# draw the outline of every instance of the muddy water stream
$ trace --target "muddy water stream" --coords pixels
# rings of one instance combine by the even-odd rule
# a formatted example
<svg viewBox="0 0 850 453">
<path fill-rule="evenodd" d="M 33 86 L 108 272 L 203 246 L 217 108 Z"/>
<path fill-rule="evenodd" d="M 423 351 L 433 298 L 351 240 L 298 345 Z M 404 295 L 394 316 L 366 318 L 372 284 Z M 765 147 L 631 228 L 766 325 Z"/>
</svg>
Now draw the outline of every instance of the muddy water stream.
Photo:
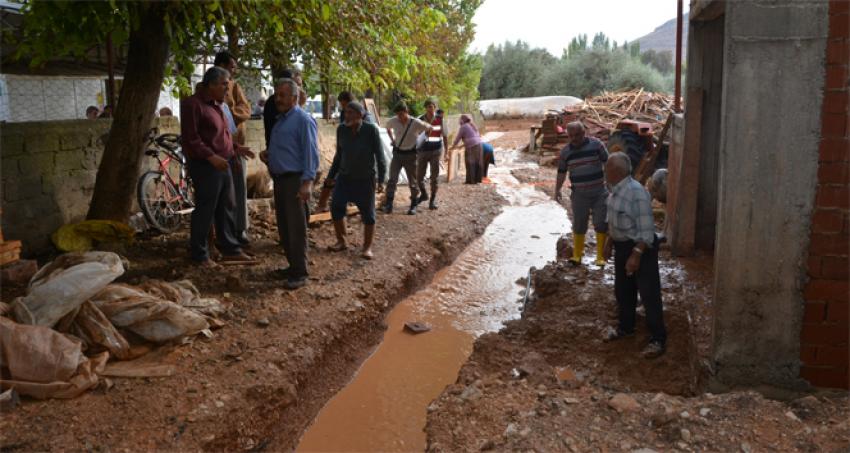
<svg viewBox="0 0 850 453">
<path fill-rule="evenodd" d="M 565 211 L 533 186 L 519 183 L 510 173 L 511 169 L 530 164 L 514 163 L 516 155 L 508 151 L 497 150 L 498 167 L 491 167 L 490 176 L 498 191 L 508 202 L 502 213 L 490 224 L 482 236 L 467 247 L 453 264 L 438 272 L 429 285 L 398 304 L 389 314 L 387 320 L 388 329 L 376 350 L 363 364 L 351 382 L 326 404 L 301 440 L 298 451 L 423 451 L 426 445 L 424 428 L 428 404 L 449 384 L 455 381 L 458 371 L 471 352 L 474 339 L 483 333 L 498 330 L 502 322 L 519 316 L 521 286 L 516 281 L 526 276 L 531 266 L 540 267 L 554 258 L 556 238 L 568 230 L 569 224 Z M 432 331 L 418 335 L 412 335 L 403 331 L 404 322 L 419 321 L 428 324 Z"/>
</svg>

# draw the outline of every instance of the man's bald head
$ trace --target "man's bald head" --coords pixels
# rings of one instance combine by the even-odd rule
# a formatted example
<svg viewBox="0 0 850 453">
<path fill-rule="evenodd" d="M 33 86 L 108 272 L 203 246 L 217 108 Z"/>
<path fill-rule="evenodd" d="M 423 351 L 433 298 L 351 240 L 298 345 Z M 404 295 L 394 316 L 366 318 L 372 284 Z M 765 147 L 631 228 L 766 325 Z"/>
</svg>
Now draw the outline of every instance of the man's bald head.
<svg viewBox="0 0 850 453">
<path fill-rule="evenodd" d="M 570 139 L 571 144 L 575 146 L 580 146 L 584 142 L 585 138 L 585 127 L 580 121 L 574 121 L 567 124 L 566 129 Z"/>
<path fill-rule="evenodd" d="M 610 186 L 614 186 L 622 180 L 631 174 L 631 160 L 625 153 L 619 152 L 614 152 L 609 156 L 605 166 L 605 176 L 606 180 Z"/>
</svg>

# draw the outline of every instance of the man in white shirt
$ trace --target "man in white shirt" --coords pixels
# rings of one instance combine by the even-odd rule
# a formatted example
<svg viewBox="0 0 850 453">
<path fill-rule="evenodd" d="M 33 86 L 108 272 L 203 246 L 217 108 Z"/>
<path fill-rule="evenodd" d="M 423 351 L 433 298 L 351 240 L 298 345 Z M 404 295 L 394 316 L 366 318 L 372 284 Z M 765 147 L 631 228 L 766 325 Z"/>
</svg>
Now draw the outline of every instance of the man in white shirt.
<svg viewBox="0 0 850 453">
<path fill-rule="evenodd" d="M 416 214 L 416 209 L 419 199 L 419 192 L 416 180 L 416 154 L 417 138 L 420 133 L 431 130 L 431 126 L 425 122 L 409 115 L 408 107 L 404 102 L 400 102 L 394 109 L 396 115 L 387 121 L 387 130 L 393 146 L 393 154 L 390 166 L 389 180 L 386 187 L 386 201 L 383 211 L 388 214 L 392 212 L 395 193 L 401 169 L 405 170 L 411 195 L 411 203 L 407 214 L 412 215 Z"/>
</svg>

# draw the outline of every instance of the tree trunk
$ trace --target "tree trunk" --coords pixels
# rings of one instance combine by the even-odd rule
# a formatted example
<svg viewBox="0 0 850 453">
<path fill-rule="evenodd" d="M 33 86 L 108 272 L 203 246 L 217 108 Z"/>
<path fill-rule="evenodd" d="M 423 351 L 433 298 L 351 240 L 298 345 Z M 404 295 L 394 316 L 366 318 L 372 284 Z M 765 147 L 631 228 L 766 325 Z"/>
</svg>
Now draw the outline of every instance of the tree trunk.
<svg viewBox="0 0 850 453">
<path fill-rule="evenodd" d="M 114 220 L 125 222 L 129 219 L 133 198 L 146 143 L 146 136 L 151 128 L 164 77 L 165 66 L 169 55 L 169 40 L 164 29 L 162 6 L 151 2 L 141 18 L 139 27 L 130 33 L 126 67 L 119 102 L 114 111 L 114 118 L 103 155 L 98 169 L 95 186 L 87 218 Z"/>
<path fill-rule="evenodd" d="M 332 111 L 331 108 L 331 103 L 329 85 L 327 78 L 323 75 L 320 83 L 320 87 L 322 102 L 322 117 L 326 120 L 330 120 Z"/>
</svg>

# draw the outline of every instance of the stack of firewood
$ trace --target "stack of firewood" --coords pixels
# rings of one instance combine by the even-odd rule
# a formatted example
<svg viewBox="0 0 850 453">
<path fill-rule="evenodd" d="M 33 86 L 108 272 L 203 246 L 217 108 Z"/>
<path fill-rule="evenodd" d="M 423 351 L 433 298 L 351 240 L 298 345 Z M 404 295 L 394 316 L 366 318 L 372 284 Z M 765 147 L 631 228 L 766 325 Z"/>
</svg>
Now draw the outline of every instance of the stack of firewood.
<svg viewBox="0 0 850 453">
<path fill-rule="evenodd" d="M 607 141 L 610 132 L 619 121 L 627 119 L 651 123 L 655 126 L 654 130 L 660 130 L 668 115 L 672 111 L 673 97 L 665 94 L 648 92 L 641 89 L 636 90 L 613 92 L 605 92 L 598 96 L 586 98 L 584 103 L 564 109 L 564 113 L 567 118 L 573 117 L 583 122 L 587 129 L 587 135 Z"/>
</svg>

